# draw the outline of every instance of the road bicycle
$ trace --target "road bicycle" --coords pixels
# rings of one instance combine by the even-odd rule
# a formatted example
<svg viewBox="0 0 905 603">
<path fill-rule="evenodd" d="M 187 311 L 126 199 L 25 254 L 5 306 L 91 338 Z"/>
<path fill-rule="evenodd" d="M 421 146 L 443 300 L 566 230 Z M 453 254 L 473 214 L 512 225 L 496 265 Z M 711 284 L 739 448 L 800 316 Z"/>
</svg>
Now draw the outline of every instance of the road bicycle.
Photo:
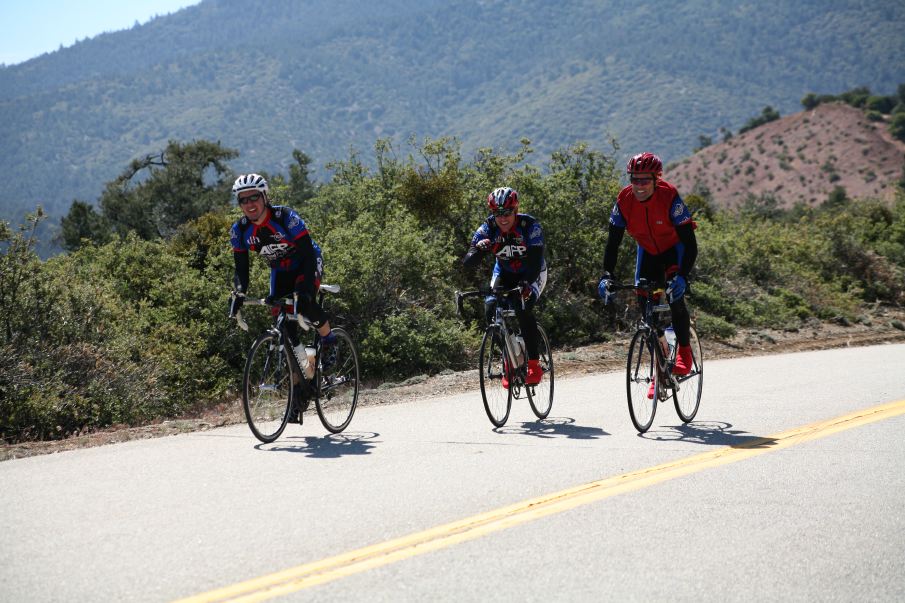
<svg viewBox="0 0 905 603">
<path fill-rule="evenodd" d="M 539 363 L 543 371 L 542 381 L 536 385 L 525 384 L 527 373 L 527 353 L 512 303 L 521 303 L 520 287 L 509 289 L 482 289 L 464 292 L 455 291 L 458 314 L 463 315 L 463 300 L 472 297 L 494 297 L 494 318 L 486 327 L 481 344 L 479 360 L 480 386 L 484 405 L 488 418 L 495 427 L 502 427 L 506 422 L 510 413 L 513 398 L 519 399 L 525 394 L 535 415 L 540 419 L 546 418 L 551 411 L 554 392 L 554 367 L 552 354 L 547 336 L 539 323 L 538 334 Z M 503 385 L 503 376 L 507 376 L 508 388 Z M 518 295 L 518 301 L 511 300 Z"/>
<path fill-rule="evenodd" d="M 685 424 L 693 420 L 699 408 L 703 381 L 703 357 L 700 342 L 694 327 L 690 327 L 690 344 L 692 349 L 693 363 L 691 371 L 686 375 L 674 375 L 672 371 L 676 358 L 676 342 L 671 323 L 671 312 L 662 287 L 645 279 L 640 279 L 637 284 L 613 284 L 610 291 L 633 290 L 643 300 L 639 319 L 629 346 L 626 374 L 628 404 L 631 420 L 639 433 L 644 433 L 650 428 L 655 415 L 658 401 L 665 402 L 672 398 L 678 416 Z"/>
<path fill-rule="evenodd" d="M 243 406 L 246 418 L 252 433 L 261 441 L 267 443 L 275 441 L 291 420 L 301 423 L 302 415 L 313 399 L 317 413 L 324 427 L 332 433 L 339 433 L 349 425 L 357 405 L 360 385 L 358 356 L 351 336 L 341 327 L 333 327 L 335 359 L 330 358 L 332 353 L 325 356 L 321 340 L 314 325 L 305 317 L 294 312 L 296 299 L 294 295 L 271 301 L 264 299 L 246 299 L 243 306 L 258 305 L 271 307 L 273 316 L 273 324 L 257 337 L 250 348 L 244 370 L 242 386 Z M 290 321 L 295 321 L 309 337 L 307 345 L 303 333 L 299 332 L 299 341 L 294 342 L 289 330 Z M 338 285 L 320 284 L 319 304 L 323 305 L 324 293 L 339 293 Z M 239 310 L 234 316 L 240 328 L 249 330 Z"/>
</svg>

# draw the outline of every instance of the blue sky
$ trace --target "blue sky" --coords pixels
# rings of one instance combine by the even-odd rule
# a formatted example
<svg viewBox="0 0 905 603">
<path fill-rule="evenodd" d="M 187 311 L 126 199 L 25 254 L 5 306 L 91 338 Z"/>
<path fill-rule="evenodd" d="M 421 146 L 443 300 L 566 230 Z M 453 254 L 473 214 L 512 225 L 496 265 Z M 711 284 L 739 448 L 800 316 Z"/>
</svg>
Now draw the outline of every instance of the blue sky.
<svg viewBox="0 0 905 603">
<path fill-rule="evenodd" d="M 70 46 L 77 41 L 107 32 L 131 28 L 137 22 L 144 23 L 156 16 L 162 16 L 197 3 L 201 0 L 0 0 L 0 21 L 3 25 L 3 33 L 0 37 L 0 63 L 12 65 L 58 49 L 62 46 Z"/>
</svg>

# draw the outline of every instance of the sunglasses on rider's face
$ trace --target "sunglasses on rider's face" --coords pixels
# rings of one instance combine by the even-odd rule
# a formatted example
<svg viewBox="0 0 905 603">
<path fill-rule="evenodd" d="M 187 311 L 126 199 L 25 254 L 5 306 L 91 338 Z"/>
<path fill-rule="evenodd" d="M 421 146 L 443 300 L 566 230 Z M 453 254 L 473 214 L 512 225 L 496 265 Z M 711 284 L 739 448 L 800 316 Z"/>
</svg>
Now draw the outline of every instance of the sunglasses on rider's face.
<svg viewBox="0 0 905 603">
<path fill-rule="evenodd" d="M 238 204 L 241 206 L 250 203 L 255 203 L 261 200 L 263 197 L 262 193 L 257 193 L 244 197 L 238 197 Z"/>
<path fill-rule="evenodd" d="M 512 208 L 501 208 L 493 211 L 493 215 L 502 217 L 511 216 L 516 210 Z"/>
<path fill-rule="evenodd" d="M 633 184 L 642 185 L 646 185 L 651 183 L 655 179 L 652 177 L 630 177 L 630 182 Z"/>
</svg>

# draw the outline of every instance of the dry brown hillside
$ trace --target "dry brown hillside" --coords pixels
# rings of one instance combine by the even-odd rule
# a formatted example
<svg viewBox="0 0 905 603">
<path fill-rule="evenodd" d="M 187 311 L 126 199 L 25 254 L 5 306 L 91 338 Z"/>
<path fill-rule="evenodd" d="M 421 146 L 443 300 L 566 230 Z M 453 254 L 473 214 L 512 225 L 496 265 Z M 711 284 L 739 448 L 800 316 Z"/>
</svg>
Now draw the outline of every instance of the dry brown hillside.
<svg viewBox="0 0 905 603">
<path fill-rule="evenodd" d="M 666 168 L 663 176 L 677 186 L 681 194 L 687 196 L 699 185 L 707 186 L 718 206 L 736 206 L 750 194 L 757 196 L 772 194 L 783 208 L 800 201 L 810 205 L 821 204 L 835 187 L 842 186 L 850 198 L 875 198 L 891 200 L 905 165 L 905 143 L 894 139 L 888 131 L 886 122 L 870 122 L 862 110 L 844 104 L 830 103 L 767 123 L 723 142 L 706 147 L 692 156 Z"/>
</svg>

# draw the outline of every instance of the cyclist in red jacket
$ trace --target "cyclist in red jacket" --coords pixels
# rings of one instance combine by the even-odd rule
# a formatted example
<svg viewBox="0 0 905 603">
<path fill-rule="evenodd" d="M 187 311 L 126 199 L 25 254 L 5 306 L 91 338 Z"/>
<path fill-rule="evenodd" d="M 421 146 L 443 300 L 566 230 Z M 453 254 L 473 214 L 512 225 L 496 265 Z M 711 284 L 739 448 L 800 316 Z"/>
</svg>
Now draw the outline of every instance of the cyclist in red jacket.
<svg viewBox="0 0 905 603">
<path fill-rule="evenodd" d="M 607 305 L 614 297 L 611 287 L 620 244 L 627 229 L 637 243 L 636 282 L 641 278 L 659 282 L 665 285 L 678 347 L 673 374 L 687 375 L 692 367 L 692 351 L 690 345 L 690 316 L 684 300 L 688 276 L 697 257 L 697 244 L 694 232 L 695 225 L 690 212 L 673 185 L 661 179 L 662 163 L 659 156 L 645 151 L 629 159 L 626 169 L 632 183 L 621 190 L 611 213 L 609 230 L 603 265 L 604 271 L 598 286 L 598 293 Z"/>
</svg>

